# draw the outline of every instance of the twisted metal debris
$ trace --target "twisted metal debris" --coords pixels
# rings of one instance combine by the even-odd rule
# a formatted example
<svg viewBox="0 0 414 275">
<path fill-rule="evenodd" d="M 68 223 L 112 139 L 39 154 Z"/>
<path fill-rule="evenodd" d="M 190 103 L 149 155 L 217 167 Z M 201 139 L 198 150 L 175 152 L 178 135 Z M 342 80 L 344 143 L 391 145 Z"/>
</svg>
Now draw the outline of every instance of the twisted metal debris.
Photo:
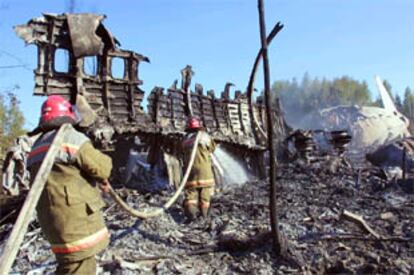
<svg viewBox="0 0 414 275">
<path fill-rule="evenodd" d="M 413 211 L 414 197 L 404 192 L 397 183 L 388 182 L 375 175 L 363 172 L 358 181 L 356 171 L 341 164 L 333 174 L 323 162 L 315 162 L 309 166 L 297 161 L 290 164 L 282 165 L 277 176 L 280 195 L 280 224 L 290 243 L 291 249 L 302 257 L 307 274 L 341 273 L 352 274 L 410 274 L 414 265 L 413 249 L 414 215 Z M 185 218 L 180 205 L 173 205 L 166 214 L 157 219 L 140 220 L 132 218 L 117 206 L 108 207 L 105 211 L 105 219 L 112 236 L 110 247 L 106 252 L 98 257 L 99 274 L 135 274 L 139 273 L 168 274 L 174 273 L 189 274 L 199 273 L 216 274 L 238 274 L 242 273 L 271 274 L 276 270 L 284 274 L 303 274 L 302 270 L 273 256 L 268 233 L 268 182 L 256 181 L 240 185 L 233 185 L 217 194 L 213 202 L 212 218 L 208 221 L 189 225 L 183 224 Z M 33 222 L 12 272 L 31 272 L 45 273 L 54 271 L 54 259 L 46 241 L 39 232 Z M 132 190 L 120 189 L 119 195 L 136 209 L 145 208 L 158 203 L 171 195 L 168 191 L 146 196 L 139 195 Z M 345 210 L 361 215 L 370 226 L 383 237 L 394 238 L 388 240 L 376 238 L 367 233 L 356 224 L 342 218 L 341 213 Z M 12 223 L 2 223 L 0 227 L 0 243 L 11 229 Z"/>
<path fill-rule="evenodd" d="M 107 145 L 118 134 L 183 134 L 186 120 L 191 115 L 198 116 L 214 139 L 251 148 L 261 147 L 264 138 L 258 139 L 254 134 L 252 115 L 256 116 L 258 126 L 265 129 L 264 106 L 260 99 L 252 104 L 253 114 L 249 114 L 247 94 L 236 90 L 234 98 L 229 97 L 231 84 L 226 84 L 220 98 L 216 98 L 214 90 L 209 90 L 205 93 L 202 84 L 196 84 L 195 89 L 191 91 L 191 82 L 193 74 L 192 67 L 188 66 L 182 70 L 181 86 L 177 88 L 177 80 L 170 88 L 155 87 L 148 96 L 147 114 L 142 105 L 145 92 L 138 87 L 143 83 L 139 76 L 139 65 L 143 62 L 150 62 L 148 57 L 134 52 L 117 48 L 117 41 L 102 23 L 103 16 L 88 14 L 65 14 L 59 15 L 45 14 L 41 17 L 32 19 L 25 25 L 15 26 L 16 33 L 27 43 L 34 44 L 38 47 L 38 66 L 35 72 L 35 85 L 34 94 L 43 96 L 57 94 L 64 96 L 73 103 L 77 102 L 78 95 L 82 95 L 98 117 L 92 125 L 87 125 L 91 134 L 101 143 Z M 91 74 L 86 71 L 86 57 L 94 59 L 97 73 Z M 68 55 L 64 69 L 60 69 L 59 51 Z M 124 64 L 122 72 L 116 72 L 113 66 L 116 61 Z M 105 136 L 100 131 L 108 128 L 113 130 L 105 131 L 112 134 Z"/>
</svg>

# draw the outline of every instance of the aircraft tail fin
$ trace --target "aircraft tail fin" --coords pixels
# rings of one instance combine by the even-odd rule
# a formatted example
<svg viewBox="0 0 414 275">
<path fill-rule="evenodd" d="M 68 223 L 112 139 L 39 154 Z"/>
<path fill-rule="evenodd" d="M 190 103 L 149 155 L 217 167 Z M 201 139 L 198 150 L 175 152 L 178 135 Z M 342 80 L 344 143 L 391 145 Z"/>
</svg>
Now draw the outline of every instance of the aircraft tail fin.
<svg viewBox="0 0 414 275">
<path fill-rule="evenodd" d="M 376 76 L 376 84 L 378 88 L 382 100 L 383 106 L 384 108 L 390 111 L 397 111 L 397 109 L 392 99 L 390 94 L 385 87 L 382 80 L 381 80 L 379 76 Z"/>
</svg>

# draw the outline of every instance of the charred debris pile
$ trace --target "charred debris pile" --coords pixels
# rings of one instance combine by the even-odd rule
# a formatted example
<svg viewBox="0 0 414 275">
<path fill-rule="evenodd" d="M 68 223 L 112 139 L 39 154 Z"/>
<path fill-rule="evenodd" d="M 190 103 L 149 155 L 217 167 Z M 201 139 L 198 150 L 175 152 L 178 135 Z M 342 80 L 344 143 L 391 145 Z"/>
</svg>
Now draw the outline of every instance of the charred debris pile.
<svg viewBox="0 0 414 275">
<path fill-rule="evenodd" d="M 303 271 L 314 273 L 373 273 L 410 274 L 414 265 L 413 250 L 414 196 L 404 191 L 396 181 L 388 181 L 375 169 L 359 166 L 358 170 L 349 165 L 346 158 L 330 156 L 308 163 L 302 158 L 281 164 L 278 173 L 280 221 L 282 230 L 289 240 L 290 248 L 303 265 L 301 270 L 297 266 L 279 259 L 272 254 L 268 223 L 268 185 L 266 181 L 252 181 L 244 183 L 226 184 L 220 187 L 214 199 L 214 208 L 209 219 L 186 224 L 180 203 L 173 206 L 166 214 L 154 219 L 142 221 L 130 217 L 108 198 L 108 206 L 104 211 L 107 224 L 111 232 L 111 245 L 99 258 L 100 270 L 104 274 L 135 274 L 139 272 L 153 272 L 157 274 L 176 273 L 192 274 L 201 272 L 217 274 L 228 273 L 271 273 L 276 269 L 284 273 L 296 274 Z M 53 257 L 34 220 L 14 266 L 14 272 L 44 272 L 53 270 Z M 141 194 L 134 190 L 122 188 L 118 191 L 128 203 L 138 209 L 157 206 L 169 196 L 169 191 Z M 0 234 L 2 243 L 13 224 L 1 221 Z M 333 159 L 338 159 L 335 166 Z"/>
<path fill-rule="evenodd" d="M 16 28 L 17 34 L 27 42 L 38 46 L 38 67 L 35 71 L 35 95 L 60 94 L 79 106 L 84 119 L 81 123 L 86 132 L 101 149 L 116 152 L 111 156 L 118 161 L 114 181 L 126 183 L 129 188 L 120 187 L 117 191 L 127 203 L 137 209 L 149 208 L 161 205 L 170 195 L 174 185 L 180 177 L 179 142 L 184 133 L 185 122 L 192 114 L 200 117 L 209 133 L 238 159 L 243 160 L 243 165 L 252 177 L 249 182 L 227 182 L 221 179 L 213 203 L 211 218 L 186 224 L 180 202 L 175 204 L 162 216 L 144 221 L 132 218 L 109 198 L 104 213 L 111 236 L 110 246 L 98 259 L 101 274 L 171 273 L 198 274 L 249 273 L 270 274 L 278 270 L 282 273 L 375 273 L 408 274 L 413 272 L 414 261 L 413 232 L 414 223 L 412 183 L 410 177 L 412 144 L 409 140 L 386 147 L 371 156 L 371 160 L 387 160 L 375 167 L 367 162 L 364 155 L 355 155 L 346 149 L 352 138 L 346 131 L 290 131 L 277 111 L 275 131 L 288 137 L 279 143 L 278 188 L 278 199 L 281 230 L 289 242 L 289 249 L 297 264 L 273 256 L 269 231 L 269 186 L 266 179 L 265 167 L 269 157 L 264 154 L 267 126 L 263 99 L 252 100 L 253 83 L 245 92 L 237 91 L 230 97 L 231 84 L 227 84 L 218 98 L 212 90 L 205 93 L 199 83 L 191 90 L 192 70 L 190 66 L 182 70 L 181 87 L 176 80 L 169 88 L 155 87 L 149 95 L 147 113 L 142 106 L 145 91 L 140 90 L 139 64 L 149 61 L 147 57 L 131 51 L 119 49 L 117 41 L 102 24 L 103 16 L 66 14 L 62 15 L 46 14 Z M 34 219 L 14 265 L 13 272 L 40 274 L 54 271 L 54 258 Z M 13 225 L 18 206 L 24 196 L 7 198 L 7 211 L 2 207 L 0 214 L 0 251 Z M 24 187 L 27 178 L 24 168 L 26 149 L 21 143 L 11 154 L 5 171 L 11 180 L 18 175 Z M 139 163 L 136 174 L 129 177 L 124 176 L 129 169 L 126 160 L 131 146 L 140 147 L 135 164 Z M 157 180 L 157 171 L 162 171 L 170 186 L 166 189 L 142 187 Z M 68 54 L 67 71 L 56 70 L 56 56 L 62 51 Z M 85 71 L 86 57 L 91 57 L 96 67 L 95 73 Z M 118 60 L 125 66 L 119 77 L 112 70 L 112 64 Z M 270 41 L 282 27 L 278 23 L 269 36 Z M 393 167 L 402 170 L 403 177 L 395 176 Z M 224 178 L 235 171 L 225 170 L 219 176 Z M 387 150 L 394 152 L 396 157 L 391 159 Z M 252 73 L 251 80 L 255 78 L 256 67 Z M 143 156 L 152 161 L 145 164 Z M 80 28 L 86 25 L 92 29 Z"/>
</svg>

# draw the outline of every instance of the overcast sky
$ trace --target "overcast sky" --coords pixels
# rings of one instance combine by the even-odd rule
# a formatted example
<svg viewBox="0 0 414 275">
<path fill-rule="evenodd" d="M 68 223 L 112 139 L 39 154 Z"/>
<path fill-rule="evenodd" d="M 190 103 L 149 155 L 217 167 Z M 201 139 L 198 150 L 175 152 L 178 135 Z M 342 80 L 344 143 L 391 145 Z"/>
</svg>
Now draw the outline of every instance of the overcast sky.
<svg viewBox="0 0 414 275">
<path fill-rule="evenodd" d="M 374 78 L 376 74 L 389 81 L 395 91 L 403 92 L 406 86 L 414 87 L 414 0 L 265 0 L 268 32 L 278 20 L 286 26 L 272 44 L 269 51 L 272 82 L 281 79 L 301 78 L 306 71 L 312 76 L 332 78 L 347 75 L 359 80 L 365 80 L 375 94 Z M 227 81 L 233 82 L 238 89 L 245 89 L 254 58 L 260 46 L 257 5 L 255 0 L 122 0 L 117 1 L 101 0 L 76 0 L 75 12 L 90 12 L 108 15 L 104 24 L 121 43 L 121 48 L 130 49 L 149 57 L 152 63 L 140 66 L 140 75 L 144 82 L 143 88 L 148 94 L 155 85 L 167 87 L 176 79 L 180 79 L 180 70 L 188 64 L 192 65 L 195 72 L 194 81 L 202 84 L 207 89 L 214 89 L 219 93 Z M 37 124 L 40 105 L 44 99 L 32 97 L 33 85 L 33 70 L 36 66 L 36 46 L 25 47 L 24 42 L 17 37 L 12 29 L 14 25 L 26 23 L 30 18 L 40 16 L 43 12 L 60 13 L 69 12 L 69 1 L 57 0 L 0 0 L 0 91 L 8 89 L 17 84 L 21 87 L 17 92 L 25 115 L 28 121 L 27 127 L 32 128 Z M 261 74 L 256 87 L 261 89 L 263 80 Z M 21 64 L 26 66 L 14 68 L 1 68 Z"/>
</svg>

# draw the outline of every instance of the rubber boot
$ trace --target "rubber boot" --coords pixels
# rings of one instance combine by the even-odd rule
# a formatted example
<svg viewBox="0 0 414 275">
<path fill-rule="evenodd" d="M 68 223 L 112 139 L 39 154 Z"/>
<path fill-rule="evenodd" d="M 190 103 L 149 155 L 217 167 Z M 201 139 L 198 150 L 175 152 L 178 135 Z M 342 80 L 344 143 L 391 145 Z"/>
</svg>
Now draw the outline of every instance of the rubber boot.
<svg viewBox="0 0 414 275">
<path fill-rule="evenodd" d="M 201 214 L 204 219 L 207 219 L 209 216 L 210 210 L 209 212 L 210 208 L 211 207 L 205 208 L 207 207 L 201 207 Z"/>
<path fill-rule="evenodd" d="M 198 211 L 198 207 L 197 209 L 196 205 L 186 205 L 184 209 L 186 211 L 184 211 L 187 218 L 187 223 L 194 221 L 197 217 Z"/>
</svg>

